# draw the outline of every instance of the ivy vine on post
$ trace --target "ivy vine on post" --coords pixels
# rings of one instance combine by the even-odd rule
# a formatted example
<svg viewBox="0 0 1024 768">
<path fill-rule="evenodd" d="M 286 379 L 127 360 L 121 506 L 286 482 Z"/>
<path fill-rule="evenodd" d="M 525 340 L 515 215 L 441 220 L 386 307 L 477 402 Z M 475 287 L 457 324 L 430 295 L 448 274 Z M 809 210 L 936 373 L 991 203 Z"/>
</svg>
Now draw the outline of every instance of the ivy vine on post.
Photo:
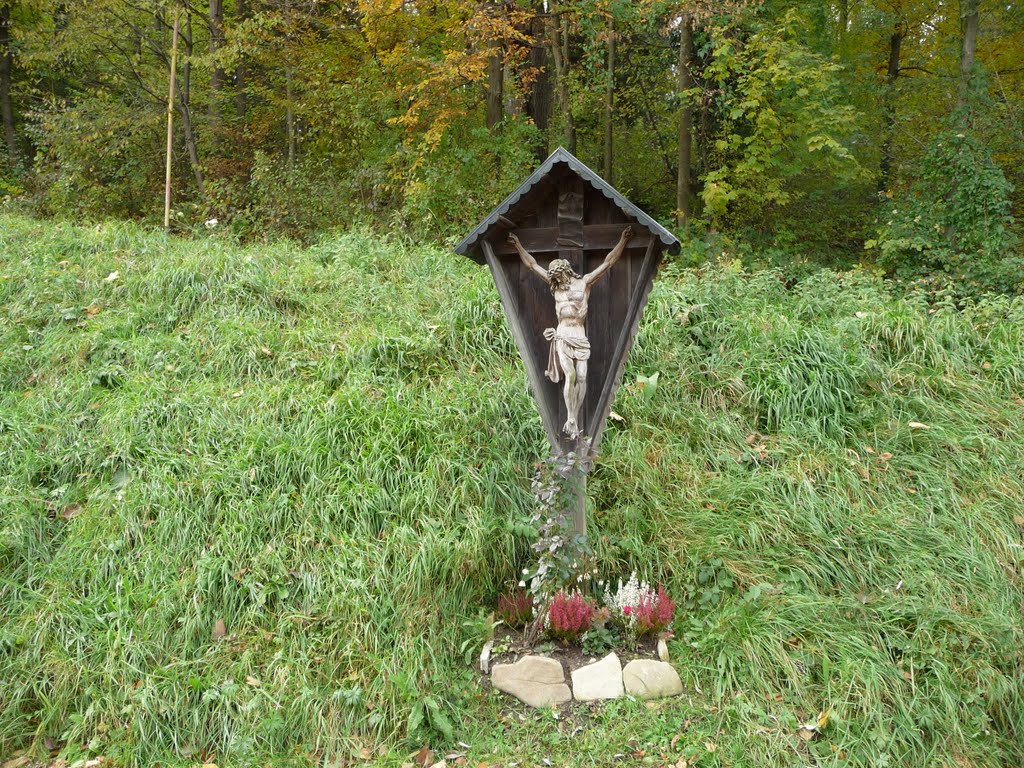
<svg viewBox="0 0 1024 768">
<path fill-rule="evenodd" d="M 527 634 L 527 642 L 532 645 L 543 627 L 545 617 L 552 598 L 561 589 L 572 588 L 590 577 L 588 566 L 592 558 L 592 552 L 584 534 L 575 530 L 573 523 L 573 512 L 577 504 L 579 490 L 586 478 L 585 456 L 589 455 L 589 441 L 582 439 L 579 451 L 556 454 L 540 463 L 532 482 L 535 504 L 531 522 L 538 529 L 538 538 L 532 546 L 538 557 L 532 567 L 525 569 L 521 586 L 528 585 L 535 609 L 535 615 Z"/>
</svg>

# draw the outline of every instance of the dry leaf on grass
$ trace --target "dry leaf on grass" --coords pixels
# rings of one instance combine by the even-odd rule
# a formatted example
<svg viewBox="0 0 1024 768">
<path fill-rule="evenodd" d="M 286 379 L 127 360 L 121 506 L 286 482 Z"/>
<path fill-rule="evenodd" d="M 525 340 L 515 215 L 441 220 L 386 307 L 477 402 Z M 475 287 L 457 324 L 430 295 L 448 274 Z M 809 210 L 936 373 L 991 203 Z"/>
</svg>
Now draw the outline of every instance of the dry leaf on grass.
<svg viewBox="0 0 1024 768">
<path fill-rule="evenodd" d="M 410 756 L 417 765 L 425 767 L 433 765 L 434 757 L 434 752 L 428 747 L 424 745 L 419 751 L 414 753 Z"/>
<path fill-rule="evenodd" d="M 822 731 L 828 726 L 832 710 L 831 708 L 819 713 L 814 721 L 802 724 L 799 728 L 798 733 L 801 738 L 806 741 L 811 741 Z"/>
</svg>

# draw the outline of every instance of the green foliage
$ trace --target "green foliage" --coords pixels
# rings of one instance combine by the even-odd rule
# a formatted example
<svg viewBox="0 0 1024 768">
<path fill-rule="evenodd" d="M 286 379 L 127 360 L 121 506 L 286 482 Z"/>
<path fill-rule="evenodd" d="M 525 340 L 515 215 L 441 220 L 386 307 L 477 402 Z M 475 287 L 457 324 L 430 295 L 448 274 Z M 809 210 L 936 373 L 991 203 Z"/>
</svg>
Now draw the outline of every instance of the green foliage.
<svg viewBox="0 0 1024 768">
<path fill-rule="evenodd" d="M 926 194 L 899 192 L 912 187 L 950 113 L 965 121 L 977 146 L 961 159 L 968 176 L 968 154 L 979 164 L 976 194 L 960 183 L 957 210 L 983 199 L 988 219 L 1004 216 L 993 201 L 1006 200 L 1019 221 L 1024 167 L 1024 19 L 1014 3 L 980 6 L 982 33 L 968 84 L 960 73 L 961 16 L 920 0 L 828 4 L 595 0 L 542 4 L 438 0 L 383 3 L 361 0 L 345 3 L 191 3 L 181 6 L 178 87 L 173 107 L 172 198 L 176 231 L 193 232 L 211 218 L 244 241 L 281 234 L 311 243 L 322 232 L 363 223 L 437 241 L 455 238 L 516 186 L 548 151 L 569 143 L 580 158 L 603 173 L 608 129 L 609 181 L 661 222 L 677 219 L 680 162 L 689 163 L 692 230 L 711 229 L 745 249 L 744 264 L 779 268 L 795 280 L 817 267 L 846 268 L 862 256 L 865 239 L 886 244 L 883 260 L 903 273 L 951 279 L 980 262 L 982 273 L 960 281 L 961 292 L 1009 285 L 1012 265 L 995 265 L 990 255 L 1013 244 L 986 224 L 984 234 L 955 221 L 986 254 L 935 242 L 932 218 L 949 213 L 932 209 Z M 88 3 L 40 3 L 10 2 L 14 165 L 0 161 L 4 183 L 47 216 L 160 220 L 173 4 L 94 0 Z M 896 209 L 910 217 L 875 231 L 893 207 L 881 192 L 897 192 Z M 997 167 L 1017 191 L 998 189 Z M 692 36 L 682 34 L 684 16 L 692 23 Z"/>
<path fill-rule="evenodd" d="M 622 700 L 560 717 L 522 711 L 477 685 L 460 649 L 483 636 L 478 614 L 535 557 L 523 522 L 533 510 L 529 470 L 548 447 L 486 270 L 442 251 L 356 230 L 303 249 L 284 243 L 242 249 L 210 235 L 187 242 L 119 223 L 75 228 L 5 214 L 0 232 L 0 755 L 27 747 L 43 759 L 51 736 L 69 757 L 106 755 L 115 764 L 318 765 L 357 760 L 394 767 L 426 743 L 440 751 L 465 741 L 468 762 L 586 766 L 628 749 L 655 764 L 913 766 L 968 764 L 991 767 L 1024 764 L 1024 591 L 1020 511 L 1024 504 L 1024 298 L 1008 296 L 929 304 L 923 294 L 898 295 L 872 274 L 825 272 L 792 285 L 773 273 L 666 265 L 651 295 L 602 449 L 588 482 L 595 563 L 602 573 L 642 572 L 681 599 L 671 653 L 688 693 L 653 705 Z M 831 709 L 829 725 L 812 743 L 798 737 L 798 726 Z M 635 382 L 659 373 L 651 396 Z"/>
<path fill-rule="evenodd" d="M 404 201 L 401 213 L 403 224 L 412 232 L 421 236 L 440 234 L 451 236 L 471 228 L 532 171 L 536 162 L 534 148 L 539 139 L 536 128 L 520 120 L 510 119 L 504 122 L 496 135 L 481 127 L 448 133 L 437 149 L 418 161 L 412 155 L 406 159 L 413 166 L 404 187 Z"/>
<path fill-rule="evenodd" d="M 582 652 L 587 655 L 594 656 L 604 655 L 612 648 L 619 644 L 619 638 L 615 630 L 608 626 L 592 627 L 582 635 L 580 644 Z"/>
<path fill-rule="evenodd" d="M 538 534 L 532 545 L 537 559 L 524 569 L 520 586 L 528 586 L 536 617 L 529 634 L 532 643 L 543 625 L 552 600 L 558 593 L 565 599 L 565 591 L 571 592 L 585 579 L 590 579 L 589 567 L 593 551 L 585 537 L 573 528 L 573 514 L 577 506 L 578 490 L 585 481 L 580 455 L 574 452 L 552 455 L 541 462 L 531 484 L 535 502 L 530 524 Z"/>
<path fill-rule="evenodd" d="M 162 198 L 158 195 L 164 173 L 158 163 L 148 162 L 148 158 L 161 156 L 161 130 L 165 116 L 157 107 L 144 111 L 130 108 L 105 91 L 77 100 L 74 106 L 41 114 L 37 122 L 31 126 L 31 134 L 37 146 L 35 184 L 39 192 L 37 200 L 45 212 L 59 216 L 83 216 L 91 218 L 155 216 L 161 209 Z"/>
<path fill-rule="evenodd" d="M 252 176 L 246 190 L 241 193 L 229 188 L 228 195 L 212 201 L 212 212 L 223 211 L 230 226 L 241 235 L 250 235 L 270 230 L 296 237 L 301 237 L 322 228 L 327 222 L 333 222 L 335 226 L 365 223 L 373 219 L 366 211 L 360 210 L 353 204 L 359 199 L 348 186 L 344 177 L 340 177 L 328 163 L 312 158 L 303 159 L 294 169 L 288 170 L 283 160 L 257 152 L 253 162 Z M 234 195 L 251 201 L 245 211 L 235 210 L 232 205 Z"/>
<path fill-rule="evenodd" d="M 781 18 L 760 26 L 748 38 L 729 25 L 714 30 L 708 44 L 711 49 L 706 74 L 719 90 L 718 105 L 722 112 L 712 143 L 717 165 L 704 176 L 703 199 L 707 216 L 713 223 L 749 224 L 767 232 L 774 229 L 770 219 L 808 193 L 827 174 L 832 185 L 850 185 L 863 175 L 848 145 L 857 115 L 854 109 L 840 100 L 838 74 L 842 68 L 800 42 L 805 20 L 793 10 Z"/>
<path fill-rule="evenodd" d="M 921 280 L 940 286 L 950 283 L 961 293 L 973 294 L 985 291 L 1017 292 L 1021 288 L 1024 272 L 1024 257 L 1020 254 L 1011 207 L 1012 187 L 984 144 L 968 130 L 951 129 L 936 137 L 921 160 L 917 179 L 909 194 L 895 200 L 884 224 L 879 227 L 876 241 L 869 241 L 868 246 L 878 250 L 878 263 L 904 280 Z"/>
</svg>

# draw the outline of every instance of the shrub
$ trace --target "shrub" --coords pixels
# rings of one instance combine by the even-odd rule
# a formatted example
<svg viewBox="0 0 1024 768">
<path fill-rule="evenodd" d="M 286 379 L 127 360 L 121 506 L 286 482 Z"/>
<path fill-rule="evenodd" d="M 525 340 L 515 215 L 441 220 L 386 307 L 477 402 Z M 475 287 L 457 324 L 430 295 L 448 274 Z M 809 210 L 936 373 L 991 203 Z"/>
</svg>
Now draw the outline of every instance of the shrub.
<svg viewBox="0 0 1024 768">
<path fill-rule="evenodd" d="M 1022 261 L 1012 213 L 1012 187 L 986 145 L 969 133 L 952 130 L 940 133 L 927 150 L 920 164 L 920 176 L 907 195 L 897 201 L 878 230 L 877 238 L 864 244 L 870 249 L 877 248 L 879 264 L 899 278 L 942 284 L 951 280 L 960 293 L 978 293 L 986 291 L 1015 292 L 1020 290 Z"/>
<path fill-rule="evenodd" d="M 633 623 L 633 630 L 638 638 L 651 637 L 667 629 L 671 624 L 674 617 L 675 603 L 660 584 L 657 592 L 642 595 L 637 605 L 631 607 L 630 615 Z"/>
<path fill-rule="evenodd" d="M 566 644 L 577 641 L 582 634 L 591 628 L 595 608 L 594 604 L 577 591 L 567 594 L 562 590 L 553 597 L 548 614 L 548 634 L 554 639 Z"/>
<path fill-rule="evenodd" d="M 519 628 L 524 626 L 531 620 L 533 613 L 533 601 L 530 595 L 522 590 L 515 590 L 499 597 L 496 612 L 497 618 L 508 627 Z"/>
</svg>

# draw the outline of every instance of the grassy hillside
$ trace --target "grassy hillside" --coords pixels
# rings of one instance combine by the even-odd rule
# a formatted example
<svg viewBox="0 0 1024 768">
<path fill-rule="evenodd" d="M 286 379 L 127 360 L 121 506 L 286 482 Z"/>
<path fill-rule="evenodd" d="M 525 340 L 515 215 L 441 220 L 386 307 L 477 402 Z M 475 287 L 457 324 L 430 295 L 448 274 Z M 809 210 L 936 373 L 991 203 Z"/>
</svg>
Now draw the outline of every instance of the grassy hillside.
<svg viewBox="0 0 1024 768">
<path fill-rule="evenodd" d="M 633 570 L 667 583 L 683 605 L 672 650 L 689 695 L 652 706 L 622 700 L 562 718 L 524 712 L 479 689 L 462 655 L 468 622 L 528 561 L 529 476 L 546 443 L 486 271 L 444 252 L 354 232 L 303 250 L 286 245 L 235 248 L 215 238 L 184 242 L 123 224 L 78 228 L 5 215 L 0 229 L 0 755 L 62 743 L 65 756 L 104 755 L 121 764 L 305 765 L 350 756 L 395 767 L 419 745 L 469 744 L 470 762 L 562 765 L 675 764 L 682 758 L 700 766 L 995 766 L 1024 764 L 1024 303 L 990 302 L 961 311 L 894 296 L 870 275 L 822 273 L 789 288 L 773 273 L 667 268 L 653 294 L 625 379 L 660 373 L 655 394 L 625 385 L 590 485 L 592 526 L 602 571 L 613 578 Z M 808 744 L 797 737 L 798 724 L 831 709 L 825 737 Z M 412 711 L 427 712 L 426 725 L 407 733 Z"/>
</svg>

